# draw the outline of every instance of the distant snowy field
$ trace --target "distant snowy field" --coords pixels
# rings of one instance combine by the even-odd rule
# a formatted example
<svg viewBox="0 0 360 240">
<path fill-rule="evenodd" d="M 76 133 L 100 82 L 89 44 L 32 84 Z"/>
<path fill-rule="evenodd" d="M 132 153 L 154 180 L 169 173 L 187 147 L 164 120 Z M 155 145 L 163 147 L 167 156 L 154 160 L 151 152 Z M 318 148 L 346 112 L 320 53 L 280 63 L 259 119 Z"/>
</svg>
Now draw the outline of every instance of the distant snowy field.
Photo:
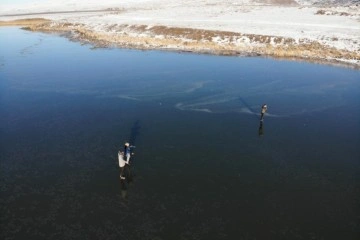
<svg viewBox="0 0 360 240">
<path fill-rule="evenodd" d="M 92 29 L 99 32 L 106 32 L 112 24 L 144 25 L 151 26 L 159 25 L 164 26 L 236 32 L 246 34 L 254 34 L 294 38 L 297 42 L 302 39 L 314 40 L 324 45 L 354 52 L 360 53 L 360 6 L 359 1 L 337 1 L 333 0 L 325 1 L 303 0 L 294 1 L 290 0 L 203 0 L 196 1 L 190 0 L 126 0 L 122 1 L 116 0 L 54 0 L 48 1 L 44 1 L 20 5 L 0 4 L 0 21 L 12 20 L 23 18 L 43 17 L 48 19 L 66 22 L 83 24 Z M 115 10 L 100 12 L 82 12 L 94 10 Z M 314 2 L 321 2 L 322 6 L 313 6 Z M 334 4 L 337 2 L 342 2 L 341 6 Z M 20 16 L 8 16 L 20 14 Z"/>
<path fill-rule="evenodd" d="M 113 7 L 134 6 L 148 2 L 156 2 L 151 0 L 41 0 L 39 1 L 35 0 L 30 3 L 25 2 L 24 4 L 0 3 L 0 15 L 7 14 L 15 14 L 34 13 L 39 12 L 70 11 L 93 10 L 103 9 Z"/>
</svg>

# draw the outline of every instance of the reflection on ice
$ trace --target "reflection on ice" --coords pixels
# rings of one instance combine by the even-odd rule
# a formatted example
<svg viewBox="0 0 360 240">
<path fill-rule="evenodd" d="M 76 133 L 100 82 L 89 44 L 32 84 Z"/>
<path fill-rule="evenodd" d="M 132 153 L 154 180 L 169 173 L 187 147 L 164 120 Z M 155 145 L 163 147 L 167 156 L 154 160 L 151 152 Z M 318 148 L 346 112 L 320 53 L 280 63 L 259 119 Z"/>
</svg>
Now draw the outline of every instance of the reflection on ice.
<svg viewBox="0 0 360 240">
<path fill-rule="evenodd" d="M 131 100 L 139 101 L 140 99 L 133 97 L 132 97 L 128 95 L 117 95 L 118 99 L 119 98 Z"/>
<path fill-rule="evenodd" d="M 198 111 L 211 113 L 213 112 L 209 109 L 205 108 L 197 108 L 193 107 L 196 105 L 185 105 L 182 103 L 178 103 L 174 106 L 178 109 L 181 110 L 187 110 Z"/>
<path fill-rule="evenodd" d="M 204 85 L 208 82 L 206 81 L 202 81 L 198 82 L 195 82 L 192 87 L 188 88 L 190 89 L 185 90 L 185 93 L 191 93 L 204 87 Z"/>
</svg>

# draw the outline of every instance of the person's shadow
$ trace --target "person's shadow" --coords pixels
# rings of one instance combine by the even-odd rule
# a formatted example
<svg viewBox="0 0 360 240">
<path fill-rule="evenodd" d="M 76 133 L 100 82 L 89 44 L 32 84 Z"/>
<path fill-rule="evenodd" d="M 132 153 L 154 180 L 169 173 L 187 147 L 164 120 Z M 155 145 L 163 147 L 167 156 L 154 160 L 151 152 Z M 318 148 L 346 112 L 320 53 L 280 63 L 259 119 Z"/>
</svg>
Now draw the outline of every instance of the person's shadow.
<svg viewBox="0 0 360 240">
<path fill-rule="evenodd" d="M 128 187 L 125 180 L 121 179 L 120 180 L 120 186 L 121 192 L 121 196 L 125 201 L 127 198 Z"/>
<path fill-rule="evenodd" d="M 129 141 L 132 145 L 136 145 L 136 140 L 139 134 L 139 131 L 141 127 L 140 126 L 139 120 L 135 121 L 135 122 L 131 128 L 130 134 Z"/>
<path fill-rule="evenodd" d="M 264 125 L 263 121 L 260 121 L 259 130 L 258 128 L 258 133 L 259 137 L 262 137 L 264 134 Z"/>
<path fill-rule="evenodd" d="M 256 119 L 258 119 L 258 116 L 256 112 L 242 97 L 238 97 L 239 101 L 253 114 Z"/>
<path fill-rule="evenodd" d="M 126 178 L 124 179 L 120 178 L 120 184 L 121 194 L 122 198 L 126 200 L 128 196 L 128 189 L 131 182 L 132 184 L 133 180 L 133 176 L 131 172 L 130 165 L 128 165 L 126 164 L 124 168 L 123 175 Z"/>
</svg>

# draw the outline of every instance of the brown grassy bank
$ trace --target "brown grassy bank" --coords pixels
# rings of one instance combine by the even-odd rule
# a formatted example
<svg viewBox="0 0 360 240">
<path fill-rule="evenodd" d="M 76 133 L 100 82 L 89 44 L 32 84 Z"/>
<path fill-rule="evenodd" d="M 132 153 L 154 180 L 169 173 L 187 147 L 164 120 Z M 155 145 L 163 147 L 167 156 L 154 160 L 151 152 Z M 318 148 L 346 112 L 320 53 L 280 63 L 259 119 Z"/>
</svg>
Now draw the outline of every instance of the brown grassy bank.
<svg viewBox="0 0 360 240">
<path fill-rule="evenodd" d="M 32 31 L 53 32 L 70 33 L 66 35 L 72 39 L 92 44 L 96 47 L 121 47 L 141 49 L 164 49 L 224 55 L 258 55 L 286 59 L 295 59 L 316 62 L 348 65 L 358 68 L 360 67 L 360 54 L 358 53 L 326 46 L 314 41 L 303 39 L 297 42 L 293 38 L 277 37 L 264 35 L 244 34 L 232 32 L 208 30 L 185 28 L 180 28 L 161 26 L 133 25 L 122 25 L 114 24 L 106 27 L 103 32 L 96 32 L 86 26 L 81 24 L 54 22 L 44 19 L 26 19 L 10 22 L 0 22 L 0 26 L 26 26 L 24 28 Z M 351 60 L 356 60 L 356 63 L 347 63 Z"/>
<path fill-rule="evenodd" d="M 30 19 L 21 19 L 10 21 L 0 21 L 0 26 L 33 26 L 41 24 L 48 23 L 51 21 L 46 19 L 40 18 L 32 18 Z"/>
</svg>

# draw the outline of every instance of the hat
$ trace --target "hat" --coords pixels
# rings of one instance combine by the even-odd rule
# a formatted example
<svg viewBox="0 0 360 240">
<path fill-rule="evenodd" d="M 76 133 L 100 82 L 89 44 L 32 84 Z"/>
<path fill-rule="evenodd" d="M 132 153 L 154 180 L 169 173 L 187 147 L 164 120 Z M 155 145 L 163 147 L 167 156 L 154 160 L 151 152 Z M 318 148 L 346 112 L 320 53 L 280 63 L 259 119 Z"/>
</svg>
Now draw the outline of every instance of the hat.
<svg viewBox="0 0 360 240">
<path fill-rule="evenodd" d="M 129 146 L 129 143 L 127 142 L 126 141 L 125 146 Z"/>
</svg>

